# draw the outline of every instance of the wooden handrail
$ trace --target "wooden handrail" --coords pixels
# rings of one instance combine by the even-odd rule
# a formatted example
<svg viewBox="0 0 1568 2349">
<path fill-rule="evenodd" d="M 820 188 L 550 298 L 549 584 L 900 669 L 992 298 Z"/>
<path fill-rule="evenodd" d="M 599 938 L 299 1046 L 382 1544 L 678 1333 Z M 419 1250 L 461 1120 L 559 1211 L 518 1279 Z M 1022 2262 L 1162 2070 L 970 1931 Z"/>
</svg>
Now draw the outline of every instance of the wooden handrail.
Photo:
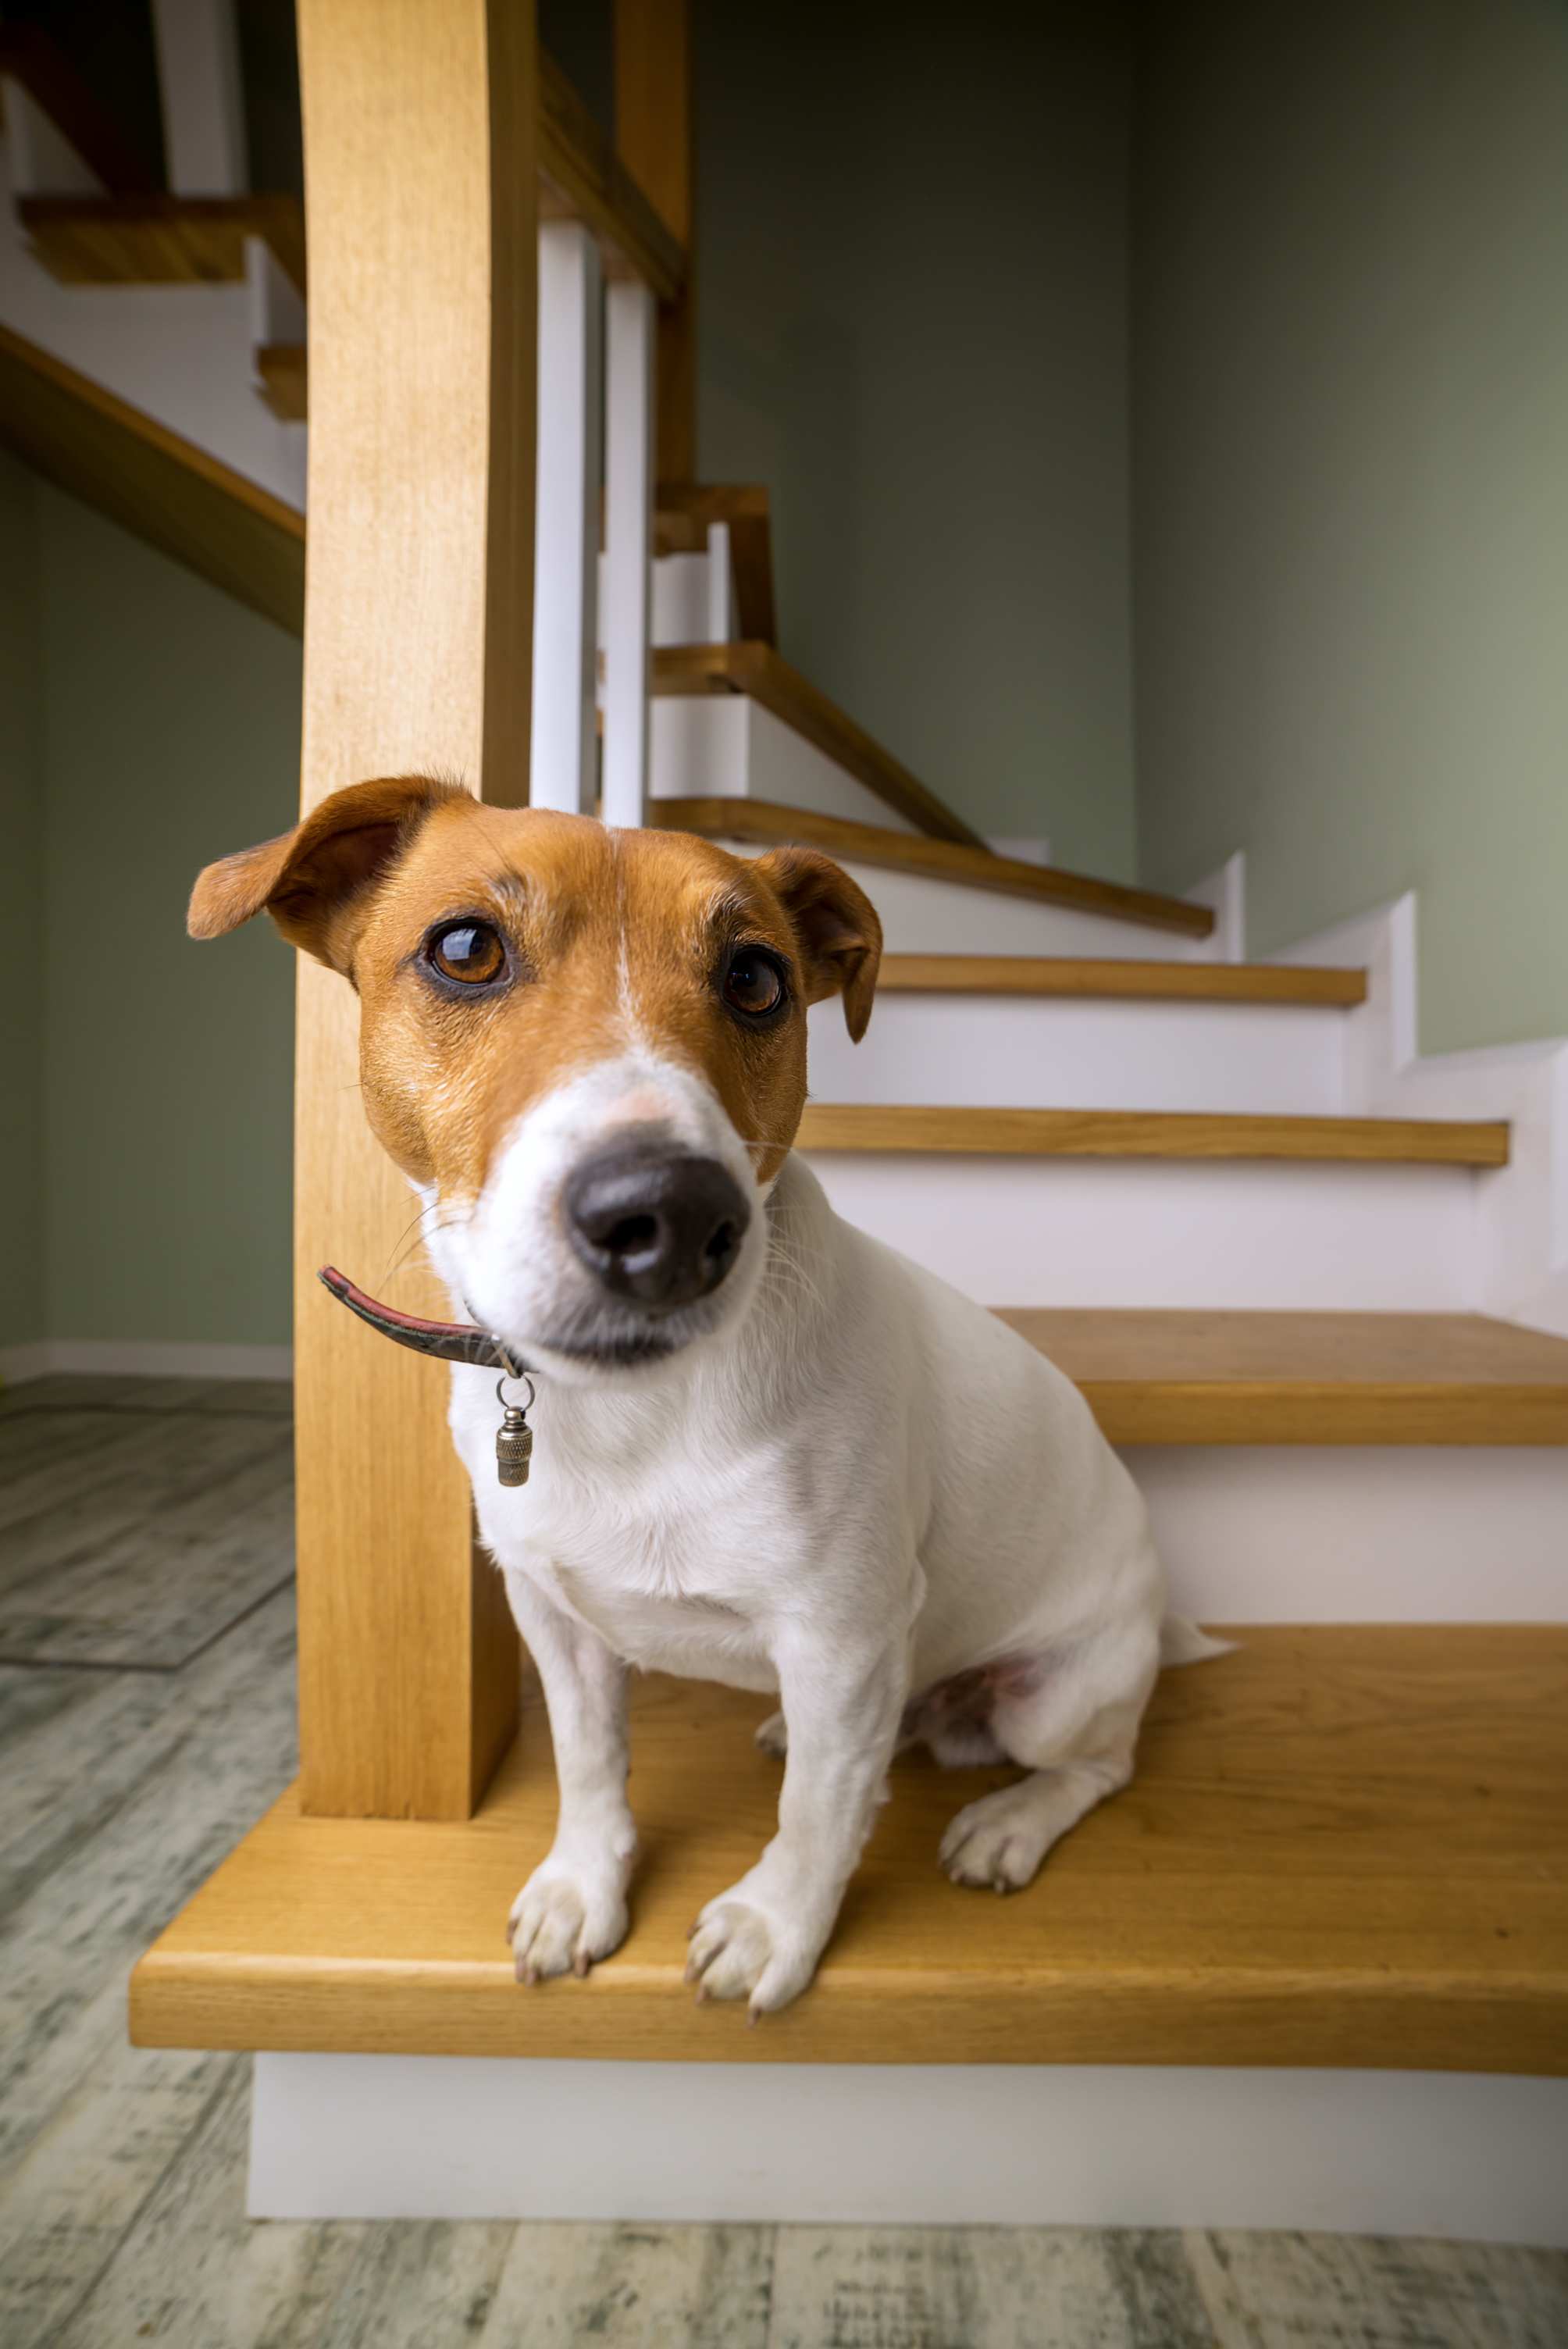
<svg viewBox="0 0 1568 2349">
<path fill-rule="evenodd" d="M 607 274 L 638 276 L 663 301 L 671 301 L 680 290 L 686 271 L 684 251 L 626 168 L 563 72 L 544 51 L 541 49 L 538 128 L 542 217 L 580 219 L 604 245 Z"/>
<path fill-rule="evenodd" d="M 660 647 L 653 655 L 653 690 L 656 696 L 704 696 L 737 691 L 757 700 L 933 840 L 963 844 L 977 854 L 989 854 L 983 838 L 767 643 L 743 641 L 727 644 Z"/>
<path fill-rule="evenodd" d="M 650 803 L 650 818 L 665 828 L 771 845 L 791 841 L 820 847 L 841 860 L 963 884 L 1103 916 L 1202 937 L 1212 932 L 1214 916 L 1207 907 L 1072 873 L 995 856 L 988 850 L 945 839 L 922 838 L 748 798 L 660 799 Z"/>
</svg>

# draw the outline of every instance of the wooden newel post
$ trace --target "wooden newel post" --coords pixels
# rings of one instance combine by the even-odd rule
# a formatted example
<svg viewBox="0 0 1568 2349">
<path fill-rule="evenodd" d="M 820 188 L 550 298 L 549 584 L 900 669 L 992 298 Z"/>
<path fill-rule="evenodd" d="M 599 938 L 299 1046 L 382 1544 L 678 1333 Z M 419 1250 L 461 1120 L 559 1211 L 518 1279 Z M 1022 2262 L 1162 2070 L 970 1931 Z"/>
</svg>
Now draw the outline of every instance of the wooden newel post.
<svg viewBox="0 0 1568 2349">
<path fill-rule="evenodd" d="M 531 0 L 299 0 L 310 272 L 310 462 L 302 806 L 358 779 L 433 768 L 460 773 L 485 799 L 513 805 L 528 799 L 534 473 L 537 68 Z M 519 1655 L 497 1576 L 473 1548 L 469 1491 L 446 1433 L 446 1372 L 363 1330 L 317 1286 L 315 1268 L 330 1259 L 374 1288 L 401 1254 L 417 1202 L 368 1133 L 358 1099 L 356 999 L 342 979 L 302 961 L 298 999 L 295 1308 L 302 1772 L 304 1809 L 316 1814 L 458 1818 L 469 1816 L 513 1732 Z"/>
</svg>

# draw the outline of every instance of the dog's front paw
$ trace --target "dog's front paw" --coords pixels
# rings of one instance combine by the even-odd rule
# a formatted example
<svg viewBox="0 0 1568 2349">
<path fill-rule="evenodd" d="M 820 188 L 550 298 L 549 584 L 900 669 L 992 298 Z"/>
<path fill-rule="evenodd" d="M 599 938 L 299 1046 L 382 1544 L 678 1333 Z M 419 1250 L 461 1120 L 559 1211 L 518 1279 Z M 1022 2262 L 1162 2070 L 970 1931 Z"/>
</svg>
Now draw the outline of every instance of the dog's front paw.
<svg viewBox="0 0 1568 2349">
<path fill-rule="evenodd" d="M 585 1977 L 593 1962 L 611 1955 L 625 1937 L 630 1923 L 624 1889 L 630 1865 L 608 1854 L 603 1861 L 583 1865 L 551 1856 L 533 1873 L 512 1905 L 507 1930 L 518 1982 L 527 1984 L 570 1971 Z"/>
<path fill-rule="evenodd" d="M 751 2020 L 789 2003 L 810 1984 L 825 1935 L 803 1933 L 738 1887 L 706 1905 L 692 1932 L 686 1980 L 697 1985 L 698 2001 L 748 1999 Z"/>
</svg>

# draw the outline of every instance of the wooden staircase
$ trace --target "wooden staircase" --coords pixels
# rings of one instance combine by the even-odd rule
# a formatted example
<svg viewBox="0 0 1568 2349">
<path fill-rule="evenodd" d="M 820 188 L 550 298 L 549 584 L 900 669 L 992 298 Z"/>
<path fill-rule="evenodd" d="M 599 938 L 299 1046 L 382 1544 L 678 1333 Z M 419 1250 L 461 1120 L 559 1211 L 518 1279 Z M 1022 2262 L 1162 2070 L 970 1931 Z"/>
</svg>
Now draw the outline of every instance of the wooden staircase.
<svg viewBox="0 0 1568 2349">
<path fill-rule="evenodd" d="M 822 805 L 786 804 L 749 786 L 663 793 L 655 820 L 753 849 L 792 838 L 840 854 L 897 916 L 872 1040 L 940 1006 L 1007 1029 L 1015 1093 L 955 1099 L 974 1075 L 956 1030 L 903 1095 L 857 1097 L 818 1027 L 812 1061 L 844 1094 L 812 1101 L 799 1139 L 845 1210 L 962 1282 L 1075 1376 L 1161 1513 L 1174 1486 L 1199 1493 L 1200 1541 L 1175 1563 L 1202 1594 L 1211 1481 L 1255 1471 L 1282 1546 L 1319 1487 L 1350 1495 L 1359 1602 L 1395 1620 L 1281 1622 L 1270 1542 L 1243 1549 L 1223 1616 L 1239 1625 L 1236 1652 L 1161 1682 L 1134 1785 L 1070 1837 L 1026 1897 L 983 1903 L 936 1872 L 939 1830 L 962 1799 L 999 1781 L 903 1761 L 814 1988 L 758 2032 L 684 1992 L 685 1933 L 698 1905 L 748 1867 L 772 1830 L 778 1774 L 750 1743 L 763 1701 L 655 1679 L 636 1692 L 633 1789 L 645 1845 L 631 1940 L 587 1981 L 519 1990 L 501 1936 L 509 1902 L 552 1836 L 554 1779 L 537 1702 L 511 1735 L 516 1654 L 449 1449 L 442 1375 L 331 1320 L 309 1277 L 320 1257 L 385 1261 L 407 1206 L 363 1131 L 338 982 L 306 970 L 301 1000 L 302 1713 L 310 1775 L 253 1832 L 148 1952 L 131 1983 L 132 2036 L 142 2045 L 738 2064 L 737 2097 L 758 2097 L 751 2065 L 1084 2064 L 1568 2074 L 1565 1666 L 1555 1478 L 1568 1457 L 1568 1341 L 1461 1309 L 1481 1186 L 1515 1181 L 1533 1140 L 1500 1115 L 1379 1115 L 1387 1102 L 1221 1107 L 1066 1097 L 1049 1078 L 1051 1039 L 1078 1018 L 1170 1022 L 1387 1022 L 1384 981 L 1358 968 L 1241 964 L 1212 907 L 1003 857 L 778 655 L 765 493 L 693 484 L 667 463 L 653 530 L 666 560 L 727 533 L 739 638 L 657 648 L 658 702 L 759 711 L 817 756 Z M 502 753 L 528 721 L 503 657 L 527 599 L 530 472 L 512 444 L 533 329 L 501 283 L 474 332 L 473 429 L 427 414 L 387 352 L 450 326 L 452 271 L 422 234 L 476 119 L 490 121 L 498 221 L 526 217 L 535 185 L 521 118 L 535 127 L 542 203 L 588 226 L 605 261 L 665 295 L 664 328 L 691 324 L 686 252 L 547 64 L 535 89 L 529 53 L 476 94 L 449 46 L 356 45 L 320 0 L 308 0 L 321 41 L 309 113 L 314 191 L 327 189 L 317 313 L 360 402 L 322 405 L 313 459 L 329 490 L 352 479 L 366 503 L 333 509 L 313 567 L 305 799 L 411 753 L 438 706 L 459 760 L 501 802 L 522 788 Z M 304 519 L 22 336 L 0 336 L 0 427 L 33 461 L 286 626 L 303 627 Z M 232 276 L 244 225 L 304 272 L 284 214 L 219 213 L 111 186 L 102 199 L 47 200 L 27 224 L 57 271 Z M 1479 1505 L 1452 1538 L 1439 1622 L 1379 1560 L 1412 1493 L 1456 1494 L 1455 1468 Z M 444 124 L 449 142 L 366 160 L 359 127 L 403 108 Z M 281 343 L 259 362 L 274 416 L 304 418 L 309 396 L 302 346 Z M 392 593 L 385 552 L 412 511 L 432 514 L 417 594 Z M 454 212 L 469 285 L 490 285 L 490 222 Z M 973 909 L 961 951 L 927 916 L 942 897 Z M 1114 1094 L 1128 1030 L 1106 1024 L 1099 1065 Z M 1238 1263 L 1248 1310 L 1213 1286 L 1216 1250 Z M 1182 1083 L 1202 1090 L 1204 1041 L 1185 1030 Z M 1511 1555 L 1544 1524 L 1541 1557 L 1522 1578 Z M 1326 1063 L 1317 1040 L 1292 1068 L 1292 1086 Z M 468 616 L 436 647 L 431 610 Z"/>
</svg>

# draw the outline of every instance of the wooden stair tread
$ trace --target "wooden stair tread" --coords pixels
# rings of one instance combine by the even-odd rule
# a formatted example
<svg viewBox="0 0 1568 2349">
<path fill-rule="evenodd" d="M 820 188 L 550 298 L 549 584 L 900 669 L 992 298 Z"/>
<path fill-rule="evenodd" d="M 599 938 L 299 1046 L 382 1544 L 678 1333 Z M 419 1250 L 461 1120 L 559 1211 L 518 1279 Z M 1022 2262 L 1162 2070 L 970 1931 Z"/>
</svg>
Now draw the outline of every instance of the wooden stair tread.
<svg viewBox="0 0 1568 2349">
<path fill-rule="evenodd" d="M 643 1842 L 629 1942 L 587 1980 L 519 1989 L 501 1937 L 510 1901 L 551 1840 L 555 1796 L 544 1723 L 535 1708 L 476 1818 L 466 1825 L 302 1817 L 291 1791 L 221 1868 L 135 1970 L 131 2037 L 143 2044 L 771 2061 L 1231 2063 L 1568 2072 L 1568 1630 L 1555 1627 L 1248 1628 L 1235 1654 L 1163 1676 L 1147 1719 L 1138 1776 L 1059 1847 L 1033 1889 L 1006 1903 L 949 1885 L 934 1865 L 941 1829 L 960 1805 L 1014 1775 L 902 1760 L 816 1985 L 796 2006 L 749 2032 L 738 2007 L 696 2007 L 681 1981 L 687 1928 L 701 1903 L 750 1866 L 774 1827 L 779 1772 L 749 1742 L 769 1700 L 657 1677 L 634 1683 L 632 1790 Z"/>
<path fill-rule="evenodd" d="M 288 194 L 197 197 L 150 191 L 102 196 L 28 195 L 17 199 L 17 215 L 46 268 L 62 283 L 72 285 L 235 283 L 244 280 L 244 241 L 252 234 L 263 239 L 301 294 L 307 287 L 304 207 Z"/>
<path fill-rule="evenodd" d="M 842 860 L 973 886 L 1199 937 L 1211 934 L 1214 918 L 1209 908 L 1061 870 L 999 857 L 953 834 L 921 837 L 745 797 L 661 798 L 650 802 L 649 817 L 661 828 L 766 845 L 792 842 L 821 848 Z M 670 684 L 673 662 L 711 651 L 726 654 L 765 647 L 667 647 L 655 653 L 655 693 L 707 690 L 703 685 Z M 850 756 L 760 694 L 757 697 L 893 805 L 893 796 L 853 764 Z M 747 672 L 734 663 L 722 673 L 738 678 Z M 750 685 L 739 683 L 723 689 L 751 691 Z M 919 820 L 909 807 L 899 809 L 913 821 Z"/>
<path fill-rule="evenodd" d="M 1568 1340 L 1476 1315 L 1378 1313 L 1001 1309 L 1001 1317 L 1083 1389 L 1108 1438 L 1116 1444 L 1568 1444 Z"/>
<path fill-rule="evenodd" d="M 799 1149 L 824 1151 L 1446 1164 L 1491 1168 L 1508 1164 L 1510 1130 L 1506 1123 L 1258 1114 L 808 1102 L 796 1139 Z"/>
<path fill-rule="evenodd" d="M 891 954 L 883 956 L 878 980 L 878 992 L 1007 995 L 1353 1007 L 1367 999 L 1367 975 L 1365 970 L 1326 967 L 1102 959 L 1092 957 Z"/>
</svg>

